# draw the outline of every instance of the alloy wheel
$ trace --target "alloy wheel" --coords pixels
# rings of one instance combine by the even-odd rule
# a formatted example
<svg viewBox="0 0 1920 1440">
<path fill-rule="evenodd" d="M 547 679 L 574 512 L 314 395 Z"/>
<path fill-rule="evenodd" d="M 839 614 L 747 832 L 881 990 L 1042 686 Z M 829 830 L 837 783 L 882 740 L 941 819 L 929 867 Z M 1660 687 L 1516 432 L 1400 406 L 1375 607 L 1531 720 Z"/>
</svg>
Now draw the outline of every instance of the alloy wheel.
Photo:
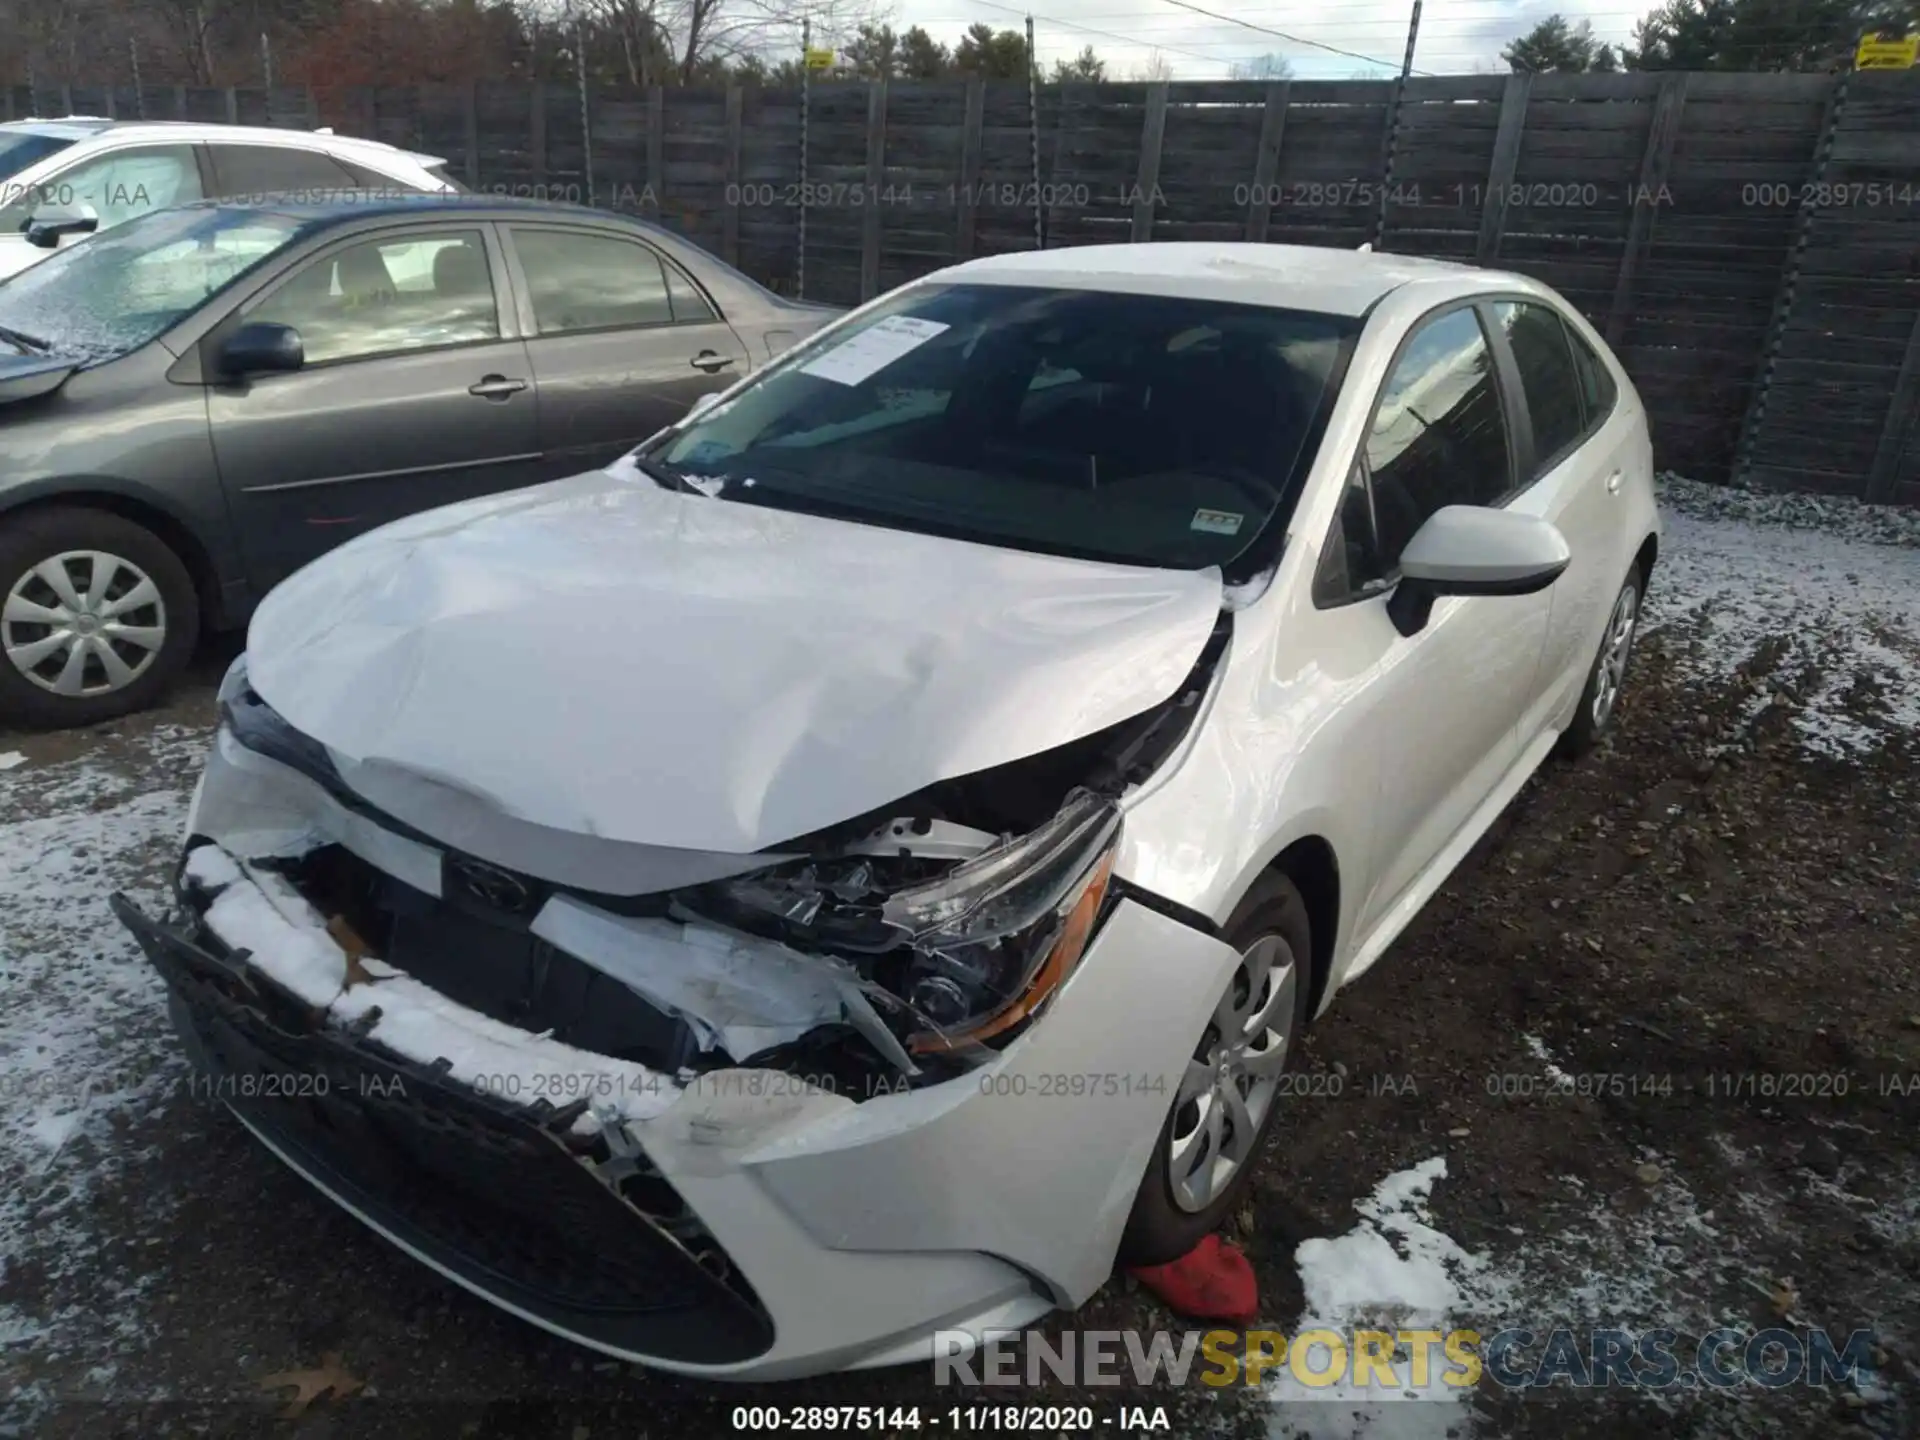
<svg viewBox="0 0 1920 1440">
<path fill-rule="evenodd" d="M 1224 1194 L 1236 1176 L 1250 1162 L 1263 1123 L 1274 1102 L 1287 1058 L 1299 979 L 1298 967 L 1284 939 L 1269 934 L 1258 939 L 1241 955 L 1240 964 L 1214 1012 L 1193 1060 L 1188 1063 L 1177 1096 L 1166 1158 L 1171 1193 L 1177 1205 L 1189 1214 L 1204 1210 Z"/>
<path fill-rule="evenodd" d="M 155 663 L 166 643 L 168 615 L 159 587 L 143 569 L 123 557 L 99 550 L 74 550 L 43 559 L 15 581 L 0 607 L 0 649 L 19 673 L 42 690 L 69 699 L 111 694 L 133 683 Z"/>
<path fill-rule="evenodd" d="M 1601 652 L 1592 702 L 1592 720 L 1596 731 L 1604 729 L 1609 721 L 1621 692 L 1637 626 L 1637 586 L 1630 581 L 1621 591 L 1611 615 Z"/>
</svg>

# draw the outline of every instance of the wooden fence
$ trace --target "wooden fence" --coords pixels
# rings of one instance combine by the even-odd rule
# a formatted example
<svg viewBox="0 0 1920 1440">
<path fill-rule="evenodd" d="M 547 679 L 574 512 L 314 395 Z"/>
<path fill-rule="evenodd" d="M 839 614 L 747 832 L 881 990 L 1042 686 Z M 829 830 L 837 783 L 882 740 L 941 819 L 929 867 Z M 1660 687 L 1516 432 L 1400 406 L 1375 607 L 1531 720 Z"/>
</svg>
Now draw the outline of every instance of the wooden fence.
<svg viewBox="0 0 1920 1440">
<path fill-rule="evenodd" d="M 656 217 L 784 292 L 851 303 L 969 255 L 1102 241 L 1208 239 L 1356 246 L 1497 264 L 1553 284 L 1610 338 L 1650 407 L 1660 465 L 1697 476 L 1920 505 L 1920 71 L 1845 75 L 1649 74 L 1438 77 L 1393 81 L 1225 82 L 1040 86 L 1035 109 L 1024 83 L 827 83 L 796 91 L 594 90 L 506 83 L 330 92 L 62 87 L 6 91 L 6 117 L 38 111 L 334 127 L 441 155 L 475 189 L 584 201 Z"/>
</svg>

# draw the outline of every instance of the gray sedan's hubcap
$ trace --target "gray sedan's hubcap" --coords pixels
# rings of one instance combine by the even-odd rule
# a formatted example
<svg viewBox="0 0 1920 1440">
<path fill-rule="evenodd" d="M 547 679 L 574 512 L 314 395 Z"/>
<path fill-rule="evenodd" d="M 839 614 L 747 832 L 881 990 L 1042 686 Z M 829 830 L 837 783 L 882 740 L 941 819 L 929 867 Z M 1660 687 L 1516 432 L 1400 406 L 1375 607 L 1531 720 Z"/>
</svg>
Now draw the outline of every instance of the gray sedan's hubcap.
<svg viewBox="0 0 1920 1440">
<path fill-rule="evenodd" d="M 1285 1064 L 1299 976 L 1289 949 L 1278 936 L 1266 936 L 1250 945 L 1214 1013 L 1194 1059 L 1189 1062 L 1175 1101 L 1175 1115 L 1166 1159 L 1171 1192 L 1180 1208 L 1192 1214 L 1203 1210 L 1219 1198 L 1252 1156 L 1254 1144 L 1275 1097 Z"/>
<path fill-rule="evenodd" d="M 156 583 L 134 563 L 108 552 L 69 551 L 44 560 L 16 580 L 0 607 L 0 648 L 17 671 L 37 687 L 63 697 L 80 698 L 112 693 L 134 682 L 151 667 L 164 646 L 167 634 L 167 610 Z"/>
<path fill-rule="evenodd" d="M 1592 720 L 1596 730 L 1606 728 L 1622 689 L 1637 625 L 1637 587 L 1630 582 L 1621 591 L 1611 615 L 1600 655 L 1592 704 Z"/>
</svg>

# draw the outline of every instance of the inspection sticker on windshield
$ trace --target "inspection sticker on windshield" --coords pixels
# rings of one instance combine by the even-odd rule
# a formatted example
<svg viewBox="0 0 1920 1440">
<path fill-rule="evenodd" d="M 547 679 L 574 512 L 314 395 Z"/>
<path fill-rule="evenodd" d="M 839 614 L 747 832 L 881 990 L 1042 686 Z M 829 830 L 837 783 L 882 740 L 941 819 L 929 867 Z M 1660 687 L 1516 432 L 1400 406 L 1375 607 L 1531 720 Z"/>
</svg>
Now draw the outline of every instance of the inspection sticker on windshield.
<svg viewBox="0 0 1920 1440">
<path fill-rule="evenodd" d="M 890 364 L 950 328 L 946 323 L 905 316 L 894 316 L 880 320 L 858 334 L 826 351 L 801 367 L 802 372 L 845 385 L 858 385 Z"/>
<path fill-rule="evenodd" d="M 1203 508 L 1196 511 L 1190 525 L 1190 530 L 1223 535 L 1233 535 L 1238 533 L 1244 519 L 1243 514 Z"/>
</svg>

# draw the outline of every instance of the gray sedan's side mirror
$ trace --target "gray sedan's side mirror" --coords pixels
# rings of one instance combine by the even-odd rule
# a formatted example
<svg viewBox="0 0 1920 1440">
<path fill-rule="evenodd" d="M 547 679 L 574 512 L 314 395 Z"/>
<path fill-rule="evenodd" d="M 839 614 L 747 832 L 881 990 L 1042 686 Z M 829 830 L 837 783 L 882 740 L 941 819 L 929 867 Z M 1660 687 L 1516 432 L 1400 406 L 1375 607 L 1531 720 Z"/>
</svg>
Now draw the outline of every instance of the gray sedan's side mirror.
<svg viewBox="0 0 1920 1440">
<path fill-rule="evenodd" d="M 286 373 L 300 370 L 304 364 L 304 346 L 299 332 L 288 325 L 265 322 L 251 322 L 241 326 L 221 345 L 218 356 L 218 369 L 223 376 L 235 379 L 254 374 Z"/>
<path fill-rule="evenodd" d="M 1434 599 L 1444 595 L 1512 596 L 1536 593 L 1552 584 L 1569 565 L 1572 554 L 1563 535 L 1552 523 L 1538 517 L 1494 508 L 1457 505 L 1444 507 L 1428 518 L 1408 543 L 1400 558 L 1400 581 L 1388 603 L 1388 614 L 1402 635 L 1413 635 L 1427 625 Z"/>
<path fill-rule="evenodd" d="M 89 203 L 47 205 L 33 213 L 28 222 L 25 233 L 27 241 L 38 248 L 54 250 L 65 236 L 92 233 L 99 228 L 99 214 Z"/>
</svg>

